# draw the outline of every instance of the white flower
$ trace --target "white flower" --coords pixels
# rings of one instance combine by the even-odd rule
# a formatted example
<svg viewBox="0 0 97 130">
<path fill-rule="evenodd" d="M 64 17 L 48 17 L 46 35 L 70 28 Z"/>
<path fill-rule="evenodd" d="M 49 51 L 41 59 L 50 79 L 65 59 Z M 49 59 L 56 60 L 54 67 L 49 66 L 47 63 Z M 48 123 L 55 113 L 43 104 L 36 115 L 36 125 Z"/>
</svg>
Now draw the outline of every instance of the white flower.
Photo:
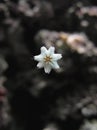
<svg viewBox="0 0 97 130">
<path fill-rule="evenodd" d="M 57 60 L 61 59 L 62 57 L 62 55 L 60 54 L 56 54 L 54 53 L 55 49 L 54 47 L 49 47 L 51 48 L 47 49 L 43 46 L 42 48 L 41 46 L 41 54 L 36 56 L 34 56 L 34 59 L 39 62 L 37 65 L 38 68 L 43 68 L 44 67 L 45 74 L 46 73 L 50 73 L 51 69 L 59 69 L 60 68 L 57 62 Z"/>
</svg>

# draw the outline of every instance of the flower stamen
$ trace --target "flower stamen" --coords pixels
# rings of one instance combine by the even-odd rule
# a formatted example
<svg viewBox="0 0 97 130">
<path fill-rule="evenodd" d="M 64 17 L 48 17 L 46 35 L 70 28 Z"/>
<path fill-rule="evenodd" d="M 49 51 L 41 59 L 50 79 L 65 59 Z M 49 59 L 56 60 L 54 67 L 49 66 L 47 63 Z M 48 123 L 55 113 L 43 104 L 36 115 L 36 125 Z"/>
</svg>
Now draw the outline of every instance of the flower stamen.
<svg viewBox="0 0 97 130">
<path fill-rule="evenodd" d="M 44 62 L 48 63 L 51 62 L 52 58 L 53 57 L 47 56 L 45 57 L 44 58 Z"/>
</svg>

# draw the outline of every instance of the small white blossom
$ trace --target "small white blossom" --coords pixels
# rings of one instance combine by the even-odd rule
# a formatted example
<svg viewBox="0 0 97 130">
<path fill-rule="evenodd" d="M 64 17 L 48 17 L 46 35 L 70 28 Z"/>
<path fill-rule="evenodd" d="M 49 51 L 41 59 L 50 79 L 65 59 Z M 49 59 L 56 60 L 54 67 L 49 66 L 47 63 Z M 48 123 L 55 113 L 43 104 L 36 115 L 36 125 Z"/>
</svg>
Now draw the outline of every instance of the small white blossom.
<svg viewBox="0 0 97 130">
<path fill-rule="evenodd" d="M 60 54 L 55 54 L 54 50 L 55 52 L 55 48 L 53 47 L 49 47 L 51 48 L 47 49 L 43 46 L 42 48 L 41 46 L 41 54 L 36 56 L 34 56 L 34 59 L 39 62 L 37 65 L 38 68 L 43 68 L 44 67 L 45 74 L 46 73 L 50 73 L 51 69 L 59 69 L 60 68 L 57 62 L 57 60 L 61 59 L 62 57 L 62 55 Z"/>
</svg>

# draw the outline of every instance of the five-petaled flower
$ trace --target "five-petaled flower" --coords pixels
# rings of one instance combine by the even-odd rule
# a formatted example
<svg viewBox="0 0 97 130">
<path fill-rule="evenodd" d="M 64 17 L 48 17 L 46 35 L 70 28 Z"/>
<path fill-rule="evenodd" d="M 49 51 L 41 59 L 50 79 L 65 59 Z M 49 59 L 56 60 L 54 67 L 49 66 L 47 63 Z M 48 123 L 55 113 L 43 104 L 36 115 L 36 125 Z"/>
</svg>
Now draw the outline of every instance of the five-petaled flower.
<svg viewBox="0 0 97 130">
<path fill-rule="evenodd" d="M 43 46 L 42 48 L 41 46 L 41 54 L 36 56 L 34 56 L 34 59 L 39 62 L 37 65 L 38 68 L 43 68 L 44 67 L 45 74 L 46 73 L 50 73 L 51 69 L 59 69 L 60 68 L 57 62 L 57 60 L 61 59 L 62 57 L 62 55 L 60 54 L 55 54 L 54 50 L 55 52 L 55 48 L 53 47 L 48 48 L 50 49 L 45 49 L 47 48 Z"/>
</svg>

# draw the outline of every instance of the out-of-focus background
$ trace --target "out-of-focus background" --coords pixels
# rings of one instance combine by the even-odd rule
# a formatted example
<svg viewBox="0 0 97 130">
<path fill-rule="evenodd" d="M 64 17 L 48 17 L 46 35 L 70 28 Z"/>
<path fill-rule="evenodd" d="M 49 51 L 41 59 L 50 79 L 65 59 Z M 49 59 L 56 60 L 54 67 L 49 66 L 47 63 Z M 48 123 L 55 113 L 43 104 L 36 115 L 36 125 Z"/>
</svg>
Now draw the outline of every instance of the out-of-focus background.
<svg viewBox="0 0 97 130">
<path fill-rule="evenodd" d="M 0 130 L 97 130 L 97 1 L 93 0 L 0 0 Z M 50 74 L 45 74 L 44 70 L 36 68 L 37 62 L 33 60 L 33 56 L 38 55 L 40 51 L 41 46 L 44 46 L 48 48 L 53 45 L 56 49 L 56 53 L 61 53 L 63 57 L 59 62 L 60 69 L 56 70 L 52 70 Z"/>
</svg>

